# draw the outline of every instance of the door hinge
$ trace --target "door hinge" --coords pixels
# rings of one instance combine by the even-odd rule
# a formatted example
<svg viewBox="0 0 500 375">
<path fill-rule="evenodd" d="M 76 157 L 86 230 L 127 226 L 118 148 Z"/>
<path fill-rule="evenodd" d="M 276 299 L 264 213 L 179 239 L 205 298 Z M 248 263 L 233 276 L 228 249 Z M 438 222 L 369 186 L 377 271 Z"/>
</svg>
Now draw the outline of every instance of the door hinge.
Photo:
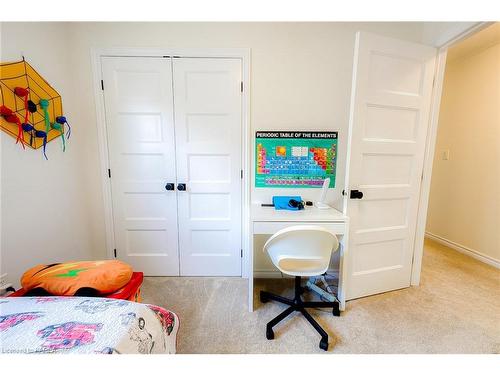
<svg viewBox="0 0 500 375">
<path fill-rule="evenodd" d="M 114 249 L 114 258 L 117 258 L 117 251 L 118 250 Z"/>
<path fill-rule="evenodd" d="M 108 177 L 111 178 L 111 171 L 112 170 L 108 169 Z"/>
<path fill-rule="evenodd" d="M 243 251 L 244 250 L 240 249 L 240 257 L 243 258 Z"/>
<path fill-rule="evenodd" d="M 243 92 L 243 81 L 241 81 L 240 84 L 240 91 Z"/>
<path fill-rule="evenodd" d="M 243 178 L 243 170 L 240 170 L 240 176 L 242 180 Z"/>
<path fill-rule="evenodd" d="M 103 92 L 104 90 L 104 84 L 102 79 L 101 81 L 101 88 Z"/>
</svg>

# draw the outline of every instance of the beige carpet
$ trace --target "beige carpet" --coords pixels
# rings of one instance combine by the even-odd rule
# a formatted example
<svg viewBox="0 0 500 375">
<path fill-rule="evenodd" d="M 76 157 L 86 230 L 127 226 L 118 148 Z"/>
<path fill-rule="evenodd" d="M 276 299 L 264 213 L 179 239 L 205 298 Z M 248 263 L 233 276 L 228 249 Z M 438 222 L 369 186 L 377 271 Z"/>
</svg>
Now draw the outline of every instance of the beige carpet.
<svg viewBox="0 0 500 375">
<path fill-rule="evenodd" d="M 329 311 L 309 310 L 330 335 L 329 353 L 500 353 L 500 271 L 429 240 L 425 247 L 421 282 L 420 286 L 382 294 L 348 302 L 346 310 L 341 317 L 334 317 Z M 262 305 L 257 298 L 258 290 L 264 289 L 280 293 L 293 293 L 291 280 L 256 280 L 255 297 L 256 312 L 248 313 L 246 298 L 247 281 L 239 278 L 176 278 L 150 277 L 145 279 L 143 286 L 143 302 L 160 305 L 175 311 L 181 318 L 178 345 L 178 353 L 324 353 L 319 347 L 319 336 L 303 317 L 293 314 L 275 327 L 275 340 L 269 341 L 265 338 L 265 324 L 286 308 L 278 303 L 272 302 Z"/>
</svg>

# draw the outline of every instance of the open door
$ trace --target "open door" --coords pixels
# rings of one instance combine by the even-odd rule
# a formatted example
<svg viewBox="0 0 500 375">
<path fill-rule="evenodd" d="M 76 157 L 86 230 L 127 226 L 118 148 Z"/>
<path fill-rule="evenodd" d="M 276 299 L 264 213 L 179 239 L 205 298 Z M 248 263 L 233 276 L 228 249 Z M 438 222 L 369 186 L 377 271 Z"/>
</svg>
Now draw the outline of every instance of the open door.
<svg viewBox="0 0 500 375">
<path fill-rule="evenodd" d="M 350 219 L 349 246 L 345 261 L 346 279 L 346 300 L 411 286 L 410 285 L 418 205 L 435 67 L 436 49 L 431 47 L 362 32 L 357 34 L 356 39 L 354 60 L 347 170 L 344 207 Z"/>
</svg>

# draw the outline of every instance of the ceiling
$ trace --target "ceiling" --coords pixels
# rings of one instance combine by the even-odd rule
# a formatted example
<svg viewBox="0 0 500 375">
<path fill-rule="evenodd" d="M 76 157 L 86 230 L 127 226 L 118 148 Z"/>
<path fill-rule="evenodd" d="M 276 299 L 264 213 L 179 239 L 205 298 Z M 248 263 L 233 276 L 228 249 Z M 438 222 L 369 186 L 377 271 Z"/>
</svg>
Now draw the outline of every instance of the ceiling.
<svg viewBox="0 0 500 375">
<path fill-rule="evenodd" d="M 497 22 L 478 32 L 454 46 L 449 48 L 447 58 L 448 61 L 452 61 L 459 58 L 478 53 L 496 44 L 500 43 L 500 22 Z"/>
</svg>

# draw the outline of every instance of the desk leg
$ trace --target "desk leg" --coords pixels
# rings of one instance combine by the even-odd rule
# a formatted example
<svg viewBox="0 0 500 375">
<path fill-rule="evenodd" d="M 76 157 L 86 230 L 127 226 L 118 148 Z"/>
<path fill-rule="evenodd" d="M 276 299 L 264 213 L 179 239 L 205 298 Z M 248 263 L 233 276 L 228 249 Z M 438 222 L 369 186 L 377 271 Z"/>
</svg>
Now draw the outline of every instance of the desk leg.
<svg viewBox="0 0 500 375">
<path fill-rule="evenodd" d="M 338 294 L 338 298 L 340 305 L 340 310 L 344 312 L 346 302 L 345 298 L 346 286 L 346 264 L 345 260 L 348 249 L 348 235 L 349 231 L 348 229 L 348 225 L 346 222 L 346 230 L 340 241 L 341 246 L 340 251 L 339 269 Z"/>
</svg>

